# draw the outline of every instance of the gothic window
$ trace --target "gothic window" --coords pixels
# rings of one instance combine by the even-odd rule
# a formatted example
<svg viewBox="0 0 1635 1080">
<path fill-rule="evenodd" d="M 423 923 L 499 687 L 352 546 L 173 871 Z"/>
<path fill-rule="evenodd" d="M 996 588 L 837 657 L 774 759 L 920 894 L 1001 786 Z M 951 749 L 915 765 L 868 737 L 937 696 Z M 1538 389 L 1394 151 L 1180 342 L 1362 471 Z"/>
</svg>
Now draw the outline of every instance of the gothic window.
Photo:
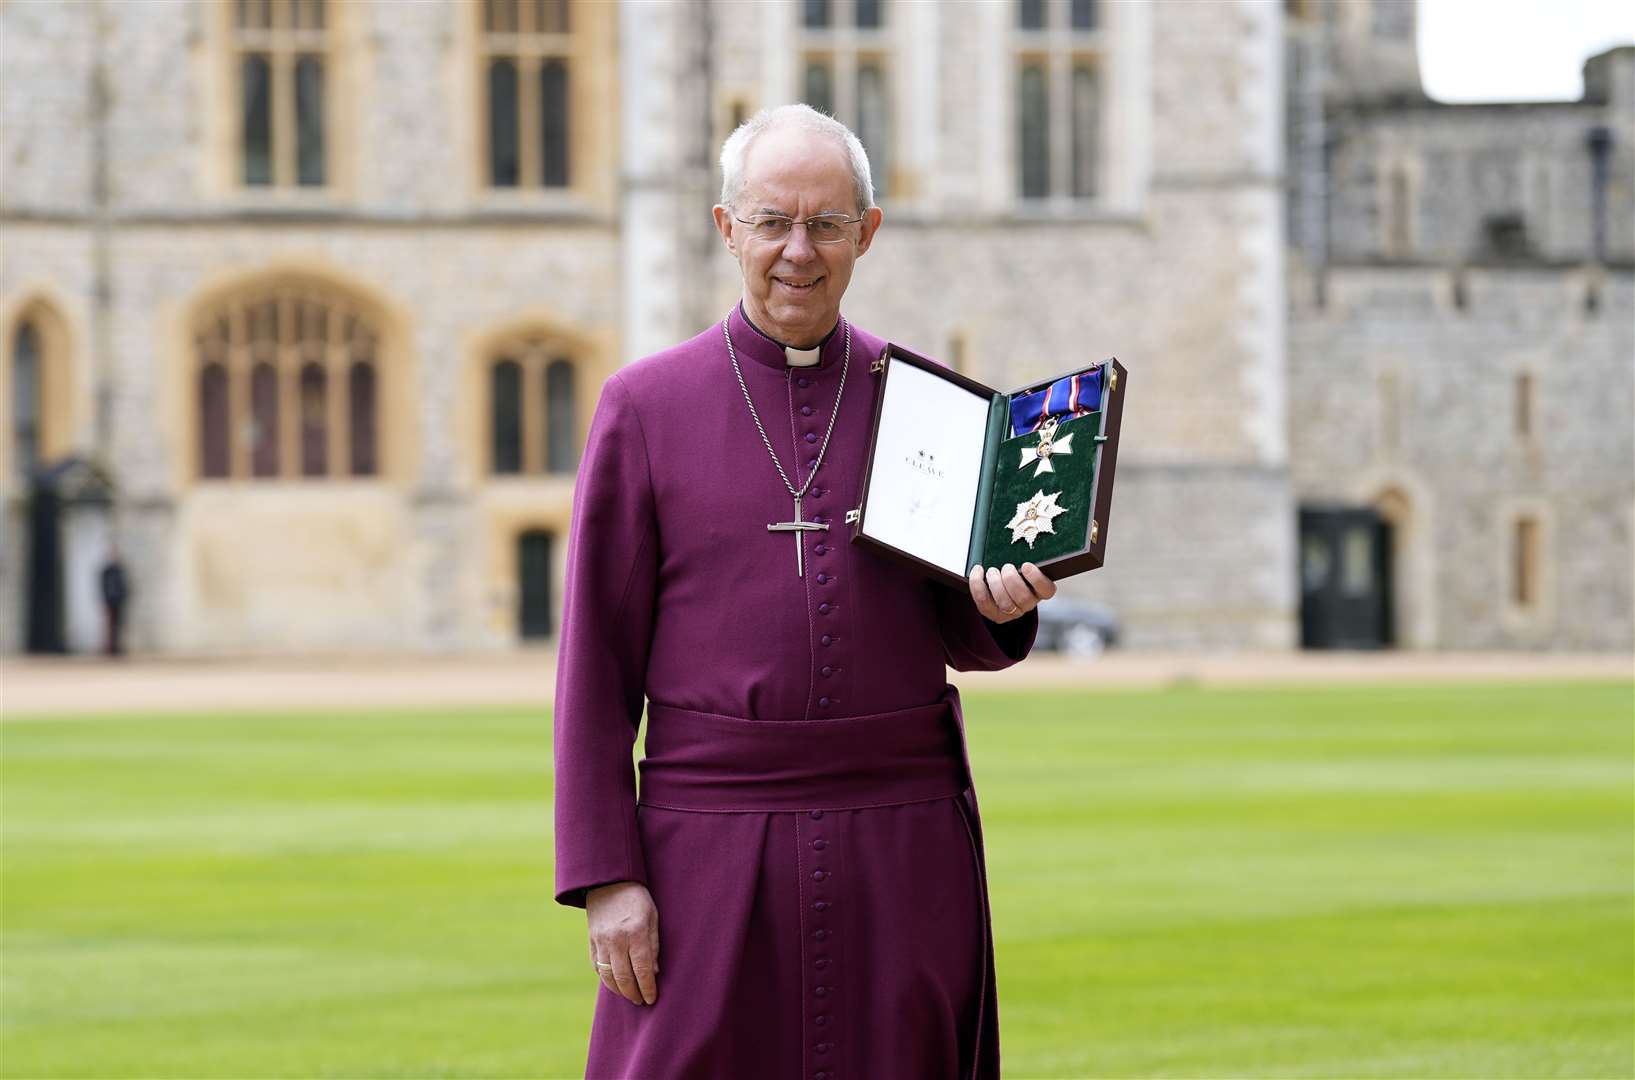
<svg viewBox="0 0 1635 1080">
<path fill-rule="evenodd" d="M 1015 159 L 1017 191 L 1023 200 L 1073 201 L 1094 199 L 1101 193 L 1104 41 L 1094 0 L 1016 0 L 1015 42 Z"/>
<path fill-rule="evenodd" d="M 326 155 L 326 68 L 330 55 L 327 0 L 233 0 L 231 6 L 232 46 L 238 92 L 238 137 L 241 183 L 253 187 L 322 186 L 328 182 Z"/>
<path fill-rule="evenodd" d="M 40 420 L 41 414 L 42 352 L 39 332 L 32 320 L 25 320 L 17 327 L 13 341 L 11 382 L 12 398 L 13 466 L 17 475 L 26 478 L 40 461 Z"/>
<path fill-rule="evenodd" d="M 195 386 L 197 474 L 204 479 L 329 478 L 378 474 L 377 334 L 369 322 L 353 305 L 320 289 L 293 283 L 259 288 L 226 301 L 202 315 L 195 331 Z"/>
<path fill-rule="evenodd" d="M 565 348 L 543 336 L 528 335 L 494 352 L 488 366 L 489 472 L 495 475 L 534 474 L 571 474 L 576 471 L 580 446 L 577 424 L 577 364 Z"/>
<path fill-rule="evenodd" d="M 1542 547 L 1540 522 L 1534 515 L 1523 515 L 1514 520 L 1512 563 L 1511 599 L 1514 608 L 1530 611 L 1536 609 L 1539 603 Z"/>
<path fill-rule="evenodd" d="M 1399 166 L 1390 170 L 1388 176 L 1384 217 L 1385 231 L 1385 250 L 1387 255 L 1402 258 L 1411 254 L 1413 245 L 1413 225 L 1414 203 L 1411 179 L 1406 168 Z"/>
<path fill-rule="evenodd" d="M 856 133 L 868 156 L 876 201 L 889 195 L 893 136 L 893 94 L 886 23 L 888 12 L 886 0 L 804 0 L 801 11 L 801 54 L 799 91 L 803 102 L 842 121 Z"/>
<path fill-rule="evenodd" d="M 1530 372 L 1522 372 L 1516 375 L 1514 395 L 1515 403 L 1515 429 L 1517 436 L 1523 439 L 1530 439 L 1533 435 L 1534 391 L 1534 381 Z"/>
<path fill-rule="evenodd" d="M 572 85 L 573 21 L 569 0 L 480 0 L 483 84 L 486 88 L 487 184 L 495 188 L 564 188 L 571 183 L 571 146 L 570 117 Z"/>
<path fill-rule="evenodd" d="M 522 367 L 516 360 L 502 357 L 491 366 L 491 419 L 492 451 L 491 470 L 496 474 L 521 473 L 523 460 L 522 433 Z"/>
</svg>

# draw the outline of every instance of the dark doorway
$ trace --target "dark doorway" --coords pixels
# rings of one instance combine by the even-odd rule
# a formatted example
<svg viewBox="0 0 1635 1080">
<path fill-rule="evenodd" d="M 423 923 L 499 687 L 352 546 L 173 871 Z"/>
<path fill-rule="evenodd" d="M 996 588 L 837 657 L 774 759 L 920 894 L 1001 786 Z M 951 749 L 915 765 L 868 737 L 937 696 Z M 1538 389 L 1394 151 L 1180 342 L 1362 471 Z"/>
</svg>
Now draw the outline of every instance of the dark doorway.
<svg viewBox="0 0 1635 1080">
<path fill-rule="evenodd" d="M 519 636 L 524 640 L 547 638 L 553 633 L 552 595 L 553 535 L 542 530 L 527 530 L 518 537 Z"/>
<path fill-rule="evenodd" d="M 67 653 L 65 628 L 60 517 L 61 503 L 55 478 L 44 472 L 35 472 L 32 477 L 29 504 L 29 535 L 25 648 L 28 653 Z"/>
<path fill-rule="evenodd" d="M 1346 507 L 1304 507 L 1299 512 L 1301 608 L 1301 645 L 1310 649 L 1374 649 L 1393 645 L 1392 578 L 1392 528 L 1374 509 Z"/>
</svg>

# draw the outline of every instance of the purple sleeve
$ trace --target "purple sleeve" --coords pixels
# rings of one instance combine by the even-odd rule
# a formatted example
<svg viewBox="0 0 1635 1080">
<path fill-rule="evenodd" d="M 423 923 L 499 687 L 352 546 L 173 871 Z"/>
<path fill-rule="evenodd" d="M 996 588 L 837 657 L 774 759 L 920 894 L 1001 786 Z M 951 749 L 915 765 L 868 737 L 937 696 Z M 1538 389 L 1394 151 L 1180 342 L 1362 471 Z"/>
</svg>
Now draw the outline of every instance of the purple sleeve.
<svg viewBox="0 0 1635 1080">
<path fill-rule="evenodd" d="M 934 592 L 939 628 L 948 665 L 959 671 L 1004 669 L 1025 658 L 1033 647 L 1039 624 L 1037 607 L 1016 620 L 1001 624 L 992 622 L 980 613 L 966 588 L 956 589 L 934 582 L 928 585 Z"/>
<path fill-rule="evenodd" d="M 593 415 L 573 494 L 553 721 L 555 829 L 555 895 L 558 903 L 583 908 L 588 888 L 618 881 L 646 882 L 646 869 L 636 824 L 635 781 L 632 752 L 643 709 L 645 674 L 651 637 L 658 558 L 658 536 L 646 447 L 639 416 L 617 373 L 606 381 Z"/>
</svg>

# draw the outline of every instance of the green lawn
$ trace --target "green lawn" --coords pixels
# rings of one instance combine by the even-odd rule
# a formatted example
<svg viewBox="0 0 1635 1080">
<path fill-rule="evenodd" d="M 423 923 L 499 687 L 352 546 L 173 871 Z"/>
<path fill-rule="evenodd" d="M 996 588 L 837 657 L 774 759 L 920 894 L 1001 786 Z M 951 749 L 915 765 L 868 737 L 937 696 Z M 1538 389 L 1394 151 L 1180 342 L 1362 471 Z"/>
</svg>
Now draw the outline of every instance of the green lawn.
<svg viewBox="0 0 1635 1080">
<path fill-rule="evenodd" d="M 986 827 L 999 956 L 1006 1076 L 1633 1077 L 1635 689 L 1626 684 L 1497 687 L 1134 692 L 965 698 Z M 206 1077 L 494 1077 L 579 1075 L 593 994 L 580 914 L 550 902 L 549 721 L 542 713 L 480 710 L 460 713 L 322 714 L 5 721 L 3 739 L 3 1076 Z"/>
</svg>

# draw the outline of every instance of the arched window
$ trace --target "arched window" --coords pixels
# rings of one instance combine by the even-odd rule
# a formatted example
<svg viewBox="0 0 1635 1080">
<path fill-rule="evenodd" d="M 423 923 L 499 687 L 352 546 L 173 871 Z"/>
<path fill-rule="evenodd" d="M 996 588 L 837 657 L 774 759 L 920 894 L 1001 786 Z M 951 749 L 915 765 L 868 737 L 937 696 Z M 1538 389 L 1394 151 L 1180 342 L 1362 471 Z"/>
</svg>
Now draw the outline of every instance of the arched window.
<svg viewBox="0 0 1635 1080">
<path fill-rule="evenodd" d="M 42 352 L 39 332 L 32 320 L 25 320 L 18 325 L 13 341 L 11 383 L 12 395 L 13 467 L 18 477 L 27 478 L 40 460 L 40 420 L 41 414 Z"/>
<path fill-rule="evenodd" d="M 368 318 L 353 304 L 318 287 L 292 281 L 262 287 L 232 298 L 201 314 L 196 331 L 197 476 L 207 479 L 373 476 L 378 470 L 377 336 Z"/>
<path fill-rule="evenodd" d="M 569 186 L 572 172 L 569 118 L 571 109 L 574 39 L 569 0 L 481 0 L 481 67 L 486 88 L 487 182 L 492 187 L 559 188 Z"/>
<path fill-rule="evenodd" d="M 496 474 L 511 474 L 521 472 L 523 459 L 522 410 L 522 367 L 514 360 L 502 357 L 492 365 L 490 385 L 490 405 L 492 444 L 491 470 Z"/>
<path fill-rule="evenodd" d="M 486 372 L 489 461 L 489 473 L 496 475 L 560 473 L 571 474 L 576 470 L 580 448 L 577 414 L 577 364 L 570 349 L 542 335 L 527 335 L 491 353 Z"/>
<path fill-rule="evenodd" d="M 556 358 L 546 366 L 546 430 L 547 440 L 546 471 L 556 473 L 574 473 L 578 457 L 578 441 L 575 426 L 576 409 L 574 383 L 574 366 L 570 360 Z"/>
</svg>

